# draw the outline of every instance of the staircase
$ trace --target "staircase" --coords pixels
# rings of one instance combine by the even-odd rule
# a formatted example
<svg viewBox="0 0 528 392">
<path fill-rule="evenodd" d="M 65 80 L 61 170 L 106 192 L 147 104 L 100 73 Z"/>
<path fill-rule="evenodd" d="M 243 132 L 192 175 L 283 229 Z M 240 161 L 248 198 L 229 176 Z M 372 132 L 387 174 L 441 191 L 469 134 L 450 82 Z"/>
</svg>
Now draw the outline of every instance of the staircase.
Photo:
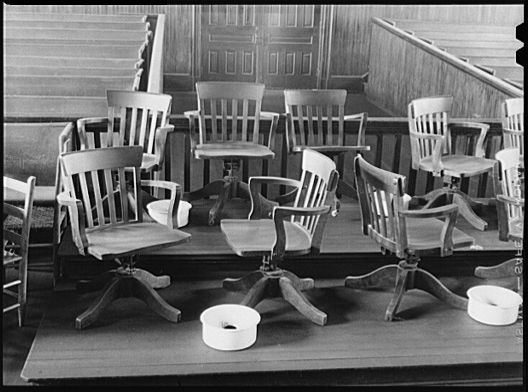
<svg viewBox="0 0 528 392">
<path fill-rule="evenodd" d="M 25 12 L 10 12 L 8 7 L 4 7 L 4 101 L 4 121 L 11 118 L 24 119 L 44 118 L 49 119 L 65 119 L 106 115 L 106 89 L 123 89 L 138 90 L 145 71 L 144 67 L 151 34 L 145 15 L 111 15 L 40 13 L 36 14 Z"/>
<path fill-rule="evenodd" d="M 447 23 L 427 22 L 415 20 L 402 20 L 392 19 L 388 21 L 399 28 L 451 54 L 455 55 L 478 68 L 507 82 L 523 90 L 523 67 L 516 63 L 516 51 L 524 45 L 515 39 L 515 26 L 478 25 Z"/>
<path fill-rule="evenodd" d="M 4 41 L 4 174 L 20 178 L 35 174 L 39 190 L 54 185 L 56 158 L 59 152 L 58 138 L 67 123 L 82 117 L 107 117 L 106 89 L 146 90 L 148 71 L 153 35 L 146 15 L 129 14 L 123 15 L 70 14 L 62 13 L 32 13 L 4 4 Z"/>
</svg>

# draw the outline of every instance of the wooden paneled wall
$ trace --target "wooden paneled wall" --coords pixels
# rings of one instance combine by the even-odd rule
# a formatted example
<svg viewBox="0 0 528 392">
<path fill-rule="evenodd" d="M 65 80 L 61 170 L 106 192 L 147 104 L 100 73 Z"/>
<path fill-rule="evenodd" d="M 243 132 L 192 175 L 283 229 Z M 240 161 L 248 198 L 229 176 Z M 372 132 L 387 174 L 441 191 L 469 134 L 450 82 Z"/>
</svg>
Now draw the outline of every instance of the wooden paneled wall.
<svg viewBox="0 0 528 392">
<path fill-rule="evenodd" d="M 451 115 L 457 117 L 486 118 L 498 118 L 501 114 L 500 105 L 506 98 L 522 96 L 522 91 L 504 82 L 470 66 L 454 56 L 445 53 L 403 32 L 376 18 L 373 22 L 371 39 L 369 81 L 366 92 L 370 100 L 382 108 L 397 116 L 407 116 L 407 104 L 412 100 L 423 96 L 448 95 L 455 97 Z"/>
<path fill-rule="evenodd" d="M 330 85 L 331 79 L 352 75 L 361 75 L 368 71 L 369 64 L 370 39 L 372 26 L 371 18 L 376 17 L 384 18 L 428 20 L 440 22 L 475 24 L 512 25 L 518 25 L 524 21 L 524 8 L 522 4 L 512 5 L 449 5 L 335 5 L 333 12 L 333 24 L 330 75 Z"/>
</svg>

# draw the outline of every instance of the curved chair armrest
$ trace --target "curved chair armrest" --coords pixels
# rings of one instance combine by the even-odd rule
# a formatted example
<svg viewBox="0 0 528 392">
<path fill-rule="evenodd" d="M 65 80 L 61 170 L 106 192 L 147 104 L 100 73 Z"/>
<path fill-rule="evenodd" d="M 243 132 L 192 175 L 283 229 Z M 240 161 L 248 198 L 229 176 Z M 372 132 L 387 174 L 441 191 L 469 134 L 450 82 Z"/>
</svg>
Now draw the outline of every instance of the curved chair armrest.
<svg viewBox="0 0 528 392">
<path fill-rule="evenodd" d="M 267 147 L 271 149 L 275 144 L 275 139 L 276 129 L 278 124 L 279 118 L 279 113 L 273 112 L 261 111 L 260 114 L 260 118 L 264 120 L 271 120 L 270 130 L 269 134 Z"/>
<path fill-rule="evenodd" d="M 260 189 L 258 185 L 263 184 L 269 184 L 290 186 L 294 187 L 298 189 L 302 185 L 300 181 L 292 179 L 280 177 L 266 176 L 255 176 L 249 178 L 248 185 L 250 192 L 251 205 L 251 209 L 247 219 L 258 219 L 262 217 L 262 202 L 261 196 L 259 192 Z"/>
<path fill-rule="evenodd" d="M 477 157 L 484 157 L 485 153 L 484 146 L 484 141 L 487 133 L 490 127 L 489 125 L 484 123 L 478 122 L 449 122 L 448 127 L 454 127 L 452 126 L 470 129 L 476 129 L 481 130 L 475 146 L 475 150 L 474 155 Z"/>
<path fill-rule="evenodd" d="M 175 229 L 179 226 L 177 220 L 179 203 L 183 194 L 183 187 L 179 184 L 170 181 L 154 180 L 141 180 L 141 186 L 147 186 L 166 189 L 171 191 L 170 196 L 169 207 L 167 215 L 167 221 L 166 226 L 171 229 Z M 143 193 L 143 205 L 142 207 L 144 211 L 149 201 L 157 200 L 156 199 L 147 194 Z"/>
<path fill-rule="evenodd" d="M 399 212 L 400 216 L 407 218 L 445 218 L 444 225 L 440 234 L 440 238 L 442 245 L 440 252 L 442 257 L 452 253 L 453 245 L 453 241 L 452 236 L 455 225 L 458 212 L 458 206 L 454 204 L 450 204 L 444 206 L 418 210 L 405 210 Z"/>
<path fill-rule="evenodd" d="M 198 117 L 200 112 L 199 110 L 190 110 L 184 112 L 184 116 L 189 120 L 189 135 L 191 148 L 191 152 L 194 152 L 194 150 L 197 144 L 196 131 L 195 121 Z M 199 141 L 202 142 L 204 141 Z"/>
<path fill-rule="evenodd" d="M 368 116 L 368 112 L 362 112 L 360 113 L 352 114 L 344 116 L 344 121 L 359 120 L 360 122 L 358 131 L 357 146 L 365 146 L 369 148 L 364 151 L 366 151 L 370 150 L 370 146 L 366 146 L 365 136 Z"/>
<path fill-rule="evenodd" d="M 59 206 L 64 206 L 68 207 L 71 225 L 72 234 L 72 238 L 80 254 L 85 255 L 85 249 L 88 245 L 85 229 L 85 215 L 83 205 L 81 201 L 72 197 L 66 192 L 61 192 L 55 197 Z"/>
<path fill-rule="evenodd" d="M 517 199 L 503 194 L 498 194 L 497 196 L 497 200 L 511 205 L 514 206 L 524 207 L 525 201 L 524 203 L 524 198 Z"/>
<path fill-rule="evenodd" d="M 155 138 L 154 153 L 157 157 L 157 163 L 159 167 L 163 164 L 165 156 L 165 149 L 167 138 L 167 134 L 174 131 L 175 127 L 169 124 L 163 127 L 157 128 L 155 132 Z"/>
<path fill-rule="evenodd" d="M 272 258 L 281 259 L 285 256 L 286 236 L 284 224 L 284 220 L 294 215 L 301 216 L 315 216 L 329 213 L 331 207 L 327 205 L 316 207 L 295 207 L 277 206 L 273 208 L 272 218 L 274 222 L 276 234 L 276 240 L 272 250 Z"/>
<path fill-rule="evenodd" d="M 441 161 L 443 146 L 446 141 L 446 137 L 444 135 L 434 134 L 423 134 L 416 132 L 410 129 L 409 132 L 410 136 L 420 139 L 427 140 L 433 140 L 434 144 L 433 150 L 431 155 L 432 159 L 432 167 L 434 176 L 440 176 L 443 169 L 442 159 Z"/>
</svg>

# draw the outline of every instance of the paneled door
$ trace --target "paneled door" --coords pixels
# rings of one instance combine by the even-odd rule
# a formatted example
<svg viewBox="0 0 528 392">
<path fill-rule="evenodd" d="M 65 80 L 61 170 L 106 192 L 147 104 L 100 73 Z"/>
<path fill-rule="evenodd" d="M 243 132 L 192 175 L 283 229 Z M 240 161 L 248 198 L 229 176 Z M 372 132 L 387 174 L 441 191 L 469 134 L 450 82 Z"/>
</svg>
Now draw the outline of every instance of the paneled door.
<svg viewBox="0 0 528 392">
<path fill-rule="evenodd" d="M 201 71 L 200 80 L 212 80 L 262 82 L 269 88 L 316 88 L 318 75 L 320 15 L 321 5 L 241 5 L 219 4 L 219 5 L 202 5 L 200 36 L 201 46 Z"/>
</svg>

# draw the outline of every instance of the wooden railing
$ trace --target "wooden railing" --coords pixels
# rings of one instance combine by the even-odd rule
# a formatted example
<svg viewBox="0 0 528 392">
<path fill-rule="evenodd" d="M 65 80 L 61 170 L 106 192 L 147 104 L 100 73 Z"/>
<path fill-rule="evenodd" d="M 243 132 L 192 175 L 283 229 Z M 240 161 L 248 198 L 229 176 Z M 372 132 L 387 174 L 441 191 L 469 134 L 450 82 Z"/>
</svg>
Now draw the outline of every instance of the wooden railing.
<svg viewBox="0 0 528 392">
<path fill-rule="evenodd" d="M 147 90 L 148 92 L 161 93 L 163 92 L 163 73 L 164 61 L 163 56 L 164 48 L 165 16 L 164 14 L 158 14 L 156 17 L 155 27 L 153 40 L 151 40 L 150 57 L 148 67 L 148 81 Z"/>
<path fill-rule="evenodd" d="M 364 153 L 365 159 L 381 168 L 405 175 L 408 179 L 407 192 L 412 195 L 420 195 L 442 185 L 442 178 L 435 178 L 423 172 L 417 172 L 411 168 L 407 118 L 369 118 L 366 133 L 366 143 L 371 147 L 370 151 Z M 187 119 L 180 115 L 173 115 L 170 123 L 175 125 L 175 132 L 169 135 L 165 161 L 165 178 L 182 184 L 185 191 L 198 189 L 211 180 L 222 177 L 221 162 L 195 160 L 191 155 L 191 143 L 189 135 Z M 285 134 L 285 118 L 281 115 L 278 125 L 273 149 L 276 155 L 274 159 L 265 164 L 255 161 L 243 162 L 241 173 L 243 182 L 253 175 L 272 175 L 295 178 L 300 175 L 300 154 L 287 154 Z M 462 182 L 462 190 L 474 197 L 493 197 L 492 180 L 485 174 Z M 501 125 L 498 119 L 483 120 L 491 126 L 485 141 L 486 157 L 492 158 L 502 145 Z M 454 129 L 452 140 L 454 153 L 471 154 L 477 135 L 471 132 Z M 356 123 L 347 122 L 345 126 L 345 143 L 356 144 L 358 128 Z M 345 158 L 345 167 L 344 180 L 353 184 L 353 154 L 348 154 Z M 277 191 L 270 189 L 268 196 L 275 196 Z M 464 121 L 461 119 L 453 119 L 453 121 Z"/>
<path fill-rule="evenodd" d="M 523 96 L 522 90 L 464 61 L 457 57 L 378 18 L 373 18 L 369 66 L 369 77 L 366 89 L 368 98 L 380 107 L 398 116 L 406 115 L 408 102 L 418 97 L 437 95 L 450 95 L 454 97 L 453 117 L 467 117 L 494 118 L 500 116 L 500 104 L 506 98 Z"/>
</svg>

